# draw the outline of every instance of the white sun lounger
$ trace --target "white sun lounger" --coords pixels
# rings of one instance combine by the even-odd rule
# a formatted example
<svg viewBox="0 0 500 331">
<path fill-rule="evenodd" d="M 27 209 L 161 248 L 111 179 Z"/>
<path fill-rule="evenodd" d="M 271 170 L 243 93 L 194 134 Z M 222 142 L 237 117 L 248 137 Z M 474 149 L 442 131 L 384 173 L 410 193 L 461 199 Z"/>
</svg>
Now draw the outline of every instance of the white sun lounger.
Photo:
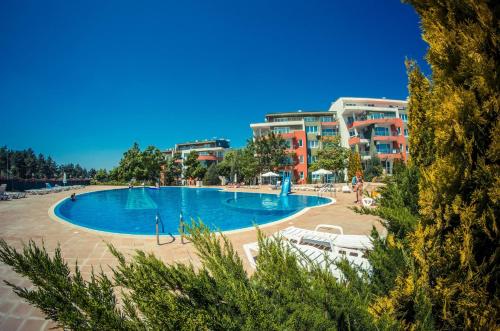
<svg viewBox="0 0 500 331">
<path fill-rule="evenodd" d="M 0 187 L 0 200 L 10 200 L 11 198 L 6 192 L 6 190 L 7 184 L 1 184 Z"/>
<path fill-rule="evenodd" d="M 342 274 L 334 262 L 339 261 L 344 258 L 352 264 L 360 267 L 364 270 L 369 270 L 370 266 L 369 261 L 360 256 L 355 256 L 348 254 L 343 254 L 337 251 L 326 251 L 313 246 L 292 243 L 288 241 L 283 241 L 283 244 L 290 249 L 292 253 L 296 255 L 299 263 L 306 268 L 310 267 L 310 262 L 314 263 L 324 268 L 328 267 L 329 271 L 337 278 L 342 278 Z M 258 241 L 250 244 L 242 245 L 246 256 L 250 264 L 253 268 L 256 268 L 256 261 L 259 251 Z"/>
<path fill-rule="evenodd" d="M 328 247 L 335 246 L 350 249 L 362 250 L 364 251 L 373 249 L 373 245 L 369 237 L 365 235 L 344 235 L 341 227 L 333 225 L 321 224 L 316 226 L 315 230 L 311 230 L 294 227 L 292 226 L 278 232 L 278 234 L 282 236 L 288 240 L 293 241 L 298 243 L 302 241 L 311 244 Z M 331 229 L 339 231 L 339 234 L 321 231 L 319 229 Z"/>
</svg>

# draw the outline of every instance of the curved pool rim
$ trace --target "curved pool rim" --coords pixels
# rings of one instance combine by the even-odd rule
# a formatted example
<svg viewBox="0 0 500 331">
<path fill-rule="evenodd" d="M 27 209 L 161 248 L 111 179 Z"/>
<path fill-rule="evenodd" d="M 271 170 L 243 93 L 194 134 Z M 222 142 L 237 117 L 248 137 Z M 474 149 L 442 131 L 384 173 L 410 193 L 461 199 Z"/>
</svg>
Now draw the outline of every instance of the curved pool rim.
<svg viewBox="0 0 500 331">
<path fill-rule="evenodd" d="M 102 235 L 126 237 L 151 239 L 157 236 L 154 234 L 143 234 L 123 233 L 99 230 L 79 225 L 74 223 L 63 216 L 56 213 L 57 208 L 65 201 L 70 199 L 68 196 L 59 200 L 49 207 L 48 212 L 48 216 L 53 220 L 63 224 L 68 225 L 76 229 L 85 231 L 96 234 Z M 271 222 L 260 224 L 257 227 L 260 229 L 290 221 L 306 213 L 311 209 L 319 208 L 331 205 L 336 203 L 335 199 L 330 197 L 322 196 L 322 198 L 330 200 L 329 202 L 321 205 L 306 207 L 287 217 Z M 196 187 L 183 186 L 184 188 L 213 190 L 229 192 L 237 192 L 253 194 L 265 194 L 276 195 L 271 193 L 240 191 L 230 191 L 224 188 Z M 216 231 L 216 233 L 221 233 L 225 235 L 230 234 L 235 234 L 255 230 L 256 226 L 250 226 L 238 229 L 220 231 Z M 121 188 L 100 189 L 92 191 L 79 193 L 76 194 L 77 197 L 102 191 L 121 190 L 129 189 L 126 187 L 119 187 Z M 160 233 L 160 237 L 172 237 L 179 238 L 180 234 L 172 234 Z M 296 196 L 309 196 L 311 195 L 297 194 L 292 194 Z"/>
</svg>

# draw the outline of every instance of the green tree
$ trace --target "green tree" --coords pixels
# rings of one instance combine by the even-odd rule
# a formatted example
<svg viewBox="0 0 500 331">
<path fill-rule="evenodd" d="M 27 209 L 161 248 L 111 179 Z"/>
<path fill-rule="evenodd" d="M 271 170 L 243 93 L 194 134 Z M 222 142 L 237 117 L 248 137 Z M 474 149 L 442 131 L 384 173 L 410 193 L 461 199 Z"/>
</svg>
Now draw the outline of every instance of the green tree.
<svg viewBox="0 0 500 331">
<path fill-rule="evenodd" d="M 237 150 L 232 150 L 225 153 L 223 160 L 218 163 L 217 166 L 217 171 L 220 175 L 225 177 L 231 179 L 231 174 L 232 174 L 234 170 L 235 172 L 239 171 L 238 160 Z"/>
<path fill-rule="evenodd" d="M 349 153 L 348 164 L 348 178 L 349 180 L 355 176 L 358 171 L 362 173 L 362 169 L 361 158 L 359 152 Z"/>
<path fill-rule="evenodd" d="M 8 146 L 3 146 L 1 147 L 0 148 L 0 176 L 3 177 L 3 176 L 7 177 L 9 172 L 9 167 L 8 166 L 9 160 L 8 162 L 9 155 L 9 151 L 7 147 Z"/>
<path fill-rule="evenodd" d="M 120 171 L 119 167 L 115 167 L 109 171 L 108 176 L 109 180 L 115 181 L 119 181 L 122 180 L 120 176 Z"/>
<path fill-rule="evenodd" d="M 89 178 L 94 178 L 97 172 L 96 169 L 92 168 L 88 171 L 88 174 Z"/>
<path fill-rule="evenodd" d="M 164 169 L 165 177 L 165 184 L 168 185 L 175 185 L 180 178 L 182 174 L 182 163 L 180 162 L 181 157 L 180 153 L 176 152 L 178 153 L 174 153 L 173 157 L 167 161 L 167 162 Z"/>
<path fill-rule="evenodd" d="M 195 151 L 191 151 L 188 155 L 185 161 L 184 162 L 185 169 L 184 170 L 184 174 L 185 178 L 197 179 L 198 180 L 202 179 L 204 177 L 206 170 L 201 164 L 199 160 L 198 161 L 199 154 Z"/>
<path fill-rule="evenodd" d="M 34 151 L 30 148 L 17 151 L 8 149 L 6 146 L 0 148 L 0 176 L 11 176 L 24 179 L 39 178 L 47 178 L 51 179 L 61 175 L 59 170 L 67 170 L 74 178 L 78 175 L 84 176 L 87 172 L 85 168 L 71 163 L 66 165 L 57 165 L 49 155 L 46 159 L 43 154 L 39 154 L 36 156 Z"/>
<path fill-rule="evenodd" d="M 419 224 L 409 238 L 414 267 L 401 275 L 393 291 L 386 297 L 380 299 L 378 311 L 402 318 L 408 328 L 422 328 L 429 325 L 438 329 L 497 329 L 500 310 L 498 281 L 500 277 L 499 260 L 500 225 L 497 218 L 500 213 L 500 142 L 499 99 L 500 37 L 499 28 L 500 14 L 498 2 L 482 0 L 442 1 L 415 1 L 409 1 L 420 16 L 424 39 L 429 45 L 427 58 L 432 70 L 432 80 L 424 77 L 414 62 L 409 62 L 410 116 L 411 130 L 410 145 L 413 161 L 420 173 Z"/>
<path fill-rule="evenodd" d="M 273 171 L 286 164 L 287 156 L 286 150 L 288 147 L 286 142 L 281 135 L 271 132 L 269 135 L 256 138 L 254 141 L 248 140 L 247 147 L 249 150 L 254 152 L 255 157 L 257 157 L 259 174 L 266 171 Z"/>
<path fill-rule="evenodd" d="M 148 146 L 141 154 L 141 158 L 143 171 L 143 175 L 141 179 L 150 180 L 158 180 L 160 175 L 161 168 L 165 163 L 165 158 L 159 149 L 153 146 Z"/>
<path fill-rule="evenodd" d="M 371 156 L 366 162 L 364 171 L 363 176 L 366 181 L 371 181 L 376 177 L 380 177 L 383 173 L 383 168 L 380 159 L 376 156 Z"/>
<path fill-rule="evenodd" d="M 218 164 L 217 168 L 219 175 L 227 177 L 230 181 L 234 181 L 236 175 L 238 181 L 243 181 L 247 183 L 252 183 L 257 177 L 259 173 L 258 160 L 255 156 L 252 143 L 241 149 L 229 151 L 225 154 L 223 161 Z"/>
<path fill-rule="evenodd" d="M 132 147 L 124 153 L 116 170 L 116 180 L 126 181 L 128 182 L 134 178 L 140 181 L 157 181 L 160 176 L 161 167 L 165 164 L 165 158 L 159 149 L 153 146 L 149 146 L 143 151 L 141 151 L 138 143 L 134 143 Z"/>
<path fill-rule="evenodd" d="M 258 160 L 255 156 L 252 150 L 248 148 L 242 149 L 240 163 L 241 175 L 244 180 L 247 184 L 250 183 L 255 183 L 257 176 L 260 174 Z"/>
<path fill-rule="evenodd" d="M 139 143 L 134 143 L 132 147 L 124 153 L 122 158 L 119 163 L 118 169 L 119 179 L 125 181 L 129 181 L 133 178 L 140 180 L 144 179 L 144 171 L 142 163 L 142 153 L 138 144 Z"/>
<path fill-rule="evenodd" d="M 34 152 L 31 148 L 26 149 L 28 150 L 23 151 L 23 156 L 25 168 L 23 175 L 22 173 L 22 178 L 33 178 L 37 172 L 37 158 Z"/>
<path fill-rule="evenodd" d="M 203 184 L 206 185 L 219 185 L 220 183 L 219 175 L 217 171 L 217 165 L 213 162 L 208 168 L 204 176 L 203 180 Z"/>
<path fill-rule="evenodd" d="M 340 141 L 340 137 L 337 136 L 333 137 L 323 137 L 322 144 L 323 144 L 322 148 L 318 151 L 317 156 L 317 161 L 311 165 L 310 169 L 313 171 L 317 170 L 322 169 L 338 172 L 343 171 L 347 167 L 347 163 L 350 153 L 349 149 L 341 146 Z"/>
<path fill-rule="evenodd" d="M 98 169 L 94 177 L 94 179 L 100 182 L 103 182 L 108 181 L 108 173 L 106 169 Z"/>
</svg>

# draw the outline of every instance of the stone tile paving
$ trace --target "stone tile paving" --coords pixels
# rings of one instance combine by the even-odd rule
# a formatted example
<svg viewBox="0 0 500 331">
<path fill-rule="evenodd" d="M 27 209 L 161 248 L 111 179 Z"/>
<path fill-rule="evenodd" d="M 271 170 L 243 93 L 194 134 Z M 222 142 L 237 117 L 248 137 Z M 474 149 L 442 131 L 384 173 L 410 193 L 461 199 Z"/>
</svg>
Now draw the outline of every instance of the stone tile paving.
<svg viewBox="0 0 500 331">
<path fill-rule="evenodd" d="M 181 244 L 178 238 L 173 241 L 170 237 L 162 238 L 163 245 L 157 246 L 155 237 L 138 237 L 122 235 L 103 234 L 74 227 L 66 223 L 53 220 L 49 216 L 48 211 L 51 206 L 64 197 L 68 196 L 73 192 L 63 192 L 39 196 L 29 196 L 22 200 L 0 201 L 0 237 L 12 245 L 19 248 L 30 239 L 39 244 L 43 242 L 50 253 L 60 244 L 65 260 L 72 266 L 77 260 L 84 277 L 89 277 L 92 265 L 96 271 L 102 269 L 109 275 L 109 266 L 116 265 L 116 261 L 107 249 L 106 243 L 112 244 L 127 255 L 132 254 L 138 249 L 153 253 L 166 263 L 176 262 L 200 264 L 192 244 Z M 311 209 L 304 214 L 290 220 L 263 228 L 264 233 L 270 234 L 291 225 L 312 229 L 318 224 L 334 224 L 342 226 L 346 234 L 369 234 L 373 225 L 383 230 L 377 219 L 373 216 L 356 214 L 348 208 L 353 205 L 354 194 L 337 193 L 337 204 Z M 4 284 L 4 280 L 29 288 L 32 285 L 5 265 L 0 263 L 0 330 L 46 330 L 54 327 L 55 323 L 44 319 L 44 315 L 36 308 L 30 306 L 12 292 L 11 288 Z M 257 235 L 255 230 L 227 234 L 245 263 L 245 267 L 251 272 L 244 255 L 242 245 L 257 240 Z M 114 187 L 92 186 L 74 192 L 79 193 L 112 188 Z M 271 193 L 266 187 L 258 190 L 241 188 L 234 190 L 241 191 Z M 299 194 L 317 194 L 311 192 Z"/>
</svg>

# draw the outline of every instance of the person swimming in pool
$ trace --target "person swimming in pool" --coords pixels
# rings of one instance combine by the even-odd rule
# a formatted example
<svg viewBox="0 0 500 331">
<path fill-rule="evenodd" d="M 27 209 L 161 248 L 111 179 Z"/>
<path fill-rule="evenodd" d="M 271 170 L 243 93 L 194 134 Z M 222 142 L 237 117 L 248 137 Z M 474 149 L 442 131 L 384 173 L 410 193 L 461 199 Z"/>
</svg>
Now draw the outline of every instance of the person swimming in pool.
<svg viewBox="0 0 500 331">
<path fill-rule="evenodd" d="M 72 193 L 70 197 L 71 201 L 75 202 L 76 200 L 76 194 L 74 193 Z"/>
</svg>

